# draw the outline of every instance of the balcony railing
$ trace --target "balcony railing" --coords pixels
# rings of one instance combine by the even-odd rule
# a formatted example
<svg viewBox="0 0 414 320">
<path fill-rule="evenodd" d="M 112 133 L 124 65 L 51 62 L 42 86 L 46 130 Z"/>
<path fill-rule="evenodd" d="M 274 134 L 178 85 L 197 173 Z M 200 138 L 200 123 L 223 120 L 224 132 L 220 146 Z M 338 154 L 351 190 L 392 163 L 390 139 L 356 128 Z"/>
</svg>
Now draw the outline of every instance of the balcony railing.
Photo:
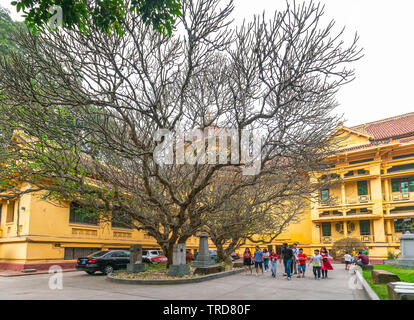
<svg viewBox="0 0 414 320">
<path fill-rule="evenodd" d="M 414 200 L 414 192 L 393 192 L 392 194 L 391 192 L 390 199 L 388 200 L 393 201 L 405 201 Z"/>
<path fill-rule="evenodd" d="M 359 240 L 362 242 L 375 242 L 374 235 L 361 235 L 360 237 L 359 235 Z"/>
<path fill-rule="evenodd" d="M 368 235 L 354 236 L 350 235 L 347 237 L 352 238 L 356 238 L 365 243 L 370 243 L 375 242 L 375 240 L 374 235 Z M 341 239 L 344 239 L 344 237 L 335 237 L 335 238 L 331 236 L 322 236 L 321 239 L 321 243 L 328 244 L 329 244 Z"/>
<path fill-rule="evenodd" d="M 400 243 L 400 239 L 401 235 L 392 235 L 392 242 L 395 243 Z"/>
<path fill-rule="evenodd" d="M 323 199 L 319 200 L 319 205 L 322 206 L 336 206 L 340 204 L 340 201 L 338 197 L 331 197 L 327 199 Z"/>
<path fill-rule="evenodd" d="M 367 203 L 371 201 L 371 199 L 370 195 L 359 195 L 357 196 L 351 197 L 347 197 L 346 199 L 346 203 L 348 204 L 352 204 Z"/>
</svg>

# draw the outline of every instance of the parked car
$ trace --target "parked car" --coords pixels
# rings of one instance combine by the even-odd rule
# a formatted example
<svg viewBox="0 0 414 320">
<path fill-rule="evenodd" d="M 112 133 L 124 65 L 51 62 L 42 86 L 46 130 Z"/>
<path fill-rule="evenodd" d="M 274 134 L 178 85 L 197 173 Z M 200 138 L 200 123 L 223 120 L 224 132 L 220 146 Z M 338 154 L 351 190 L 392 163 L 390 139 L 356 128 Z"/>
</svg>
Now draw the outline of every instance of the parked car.
<svg viewBox="0 0 414 320">
<path fill-rule="evenodd" d="M 238 253 L 233 252 L 230 256 L 233 261 L 241 259 L 240 258 L 240 257 Z"/>
<path fill-rule="evenodd" d="M 161 263 L 165 263 L 168 261 L 167 256 L 166 258 L 161 250 L 143 250 L 142 253 L 142 261 L 145 263 L 157 264 Z"/>
<path fill-rule="evenodd" d="M 214 259 L 215 258 L 217 257 L 217 251 L 215 250 L 209 250 L 210 256 L 210 257 Z"/>
<path fill-rule="evenodd" d="M 76 269 L 79 270 L 84 271 L 89 274 L 93 274 L 98 271 L 107 274 L 111 274 L 114 270 L 125 269 L 129 261 L 130 252 L 125 250 L 115 250 L 113 251 L 99 251 L 91 254 L 85 257 L 81 257 L 77 259 Z"/>
<path fill-rule="evenodd" d="M 190 252 L 192 251 L 187 250 L 186 253 L 186 263 L 187 263 L 194 260 L 194 255 Z"/>
</svg>

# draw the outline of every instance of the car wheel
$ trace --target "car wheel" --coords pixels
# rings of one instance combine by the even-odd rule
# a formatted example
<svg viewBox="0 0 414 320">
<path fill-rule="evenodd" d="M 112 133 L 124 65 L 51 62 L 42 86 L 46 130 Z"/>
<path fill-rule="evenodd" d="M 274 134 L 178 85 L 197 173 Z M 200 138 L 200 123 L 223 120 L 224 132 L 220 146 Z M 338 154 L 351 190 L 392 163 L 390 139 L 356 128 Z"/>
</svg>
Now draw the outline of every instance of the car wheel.
<svg viewBox="0 0 414 320">
<path fill-rule="evenodd" d="M 110 265 L 106 265 L 104 268 L 103 272 L 105 275 L 112 274 L 114 270 L 114 268 Z"/>
<path fill-rule="evenodd" d="M 95 274 L 95 271 L 86 271 L 87 274 L 91 275 Z"/>
</svg>

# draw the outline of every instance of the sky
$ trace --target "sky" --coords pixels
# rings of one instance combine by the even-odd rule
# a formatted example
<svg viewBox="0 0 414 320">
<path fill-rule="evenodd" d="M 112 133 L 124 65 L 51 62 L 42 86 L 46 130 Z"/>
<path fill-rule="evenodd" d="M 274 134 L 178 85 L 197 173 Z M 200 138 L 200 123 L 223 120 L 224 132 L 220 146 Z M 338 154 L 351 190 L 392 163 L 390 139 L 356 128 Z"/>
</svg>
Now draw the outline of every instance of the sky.
<svg viewBox="0 0 414 320">
<path fill-rule="evenodd" d="M 414 12 L 414 0 L 345 0 L 319 0 L 325 7 L 325 15 L 327 20 L 334 19 L 338 27 L 346 26 L 346 39 L 351 39 L 357 31 L 360 37 L 359 46 L 364 47 L 364 57 L 352 65 L 356 70 L 356 79 L 341 89 L 337 96 L 340 105 L 336 111 L 344 116 L 344 124 L 350 126 L 365 123 L 414 111 L 414 103 L 413 99 L 414 87 L 412 77 L 414 73 L 414 20 L 412 16 Z M 268 17 L 273 16 L 274 12 L 285 8 L 285 0 L 234 0 L 235 8 L 233 16 L 237 22 L 251 19 L 254 14 L 260 14 L 264 11 Z M 0 0 L 0 5 L 9 9 L 14 20 L 22 20 L 10 4 L 11 0 Z"/>
</svg>

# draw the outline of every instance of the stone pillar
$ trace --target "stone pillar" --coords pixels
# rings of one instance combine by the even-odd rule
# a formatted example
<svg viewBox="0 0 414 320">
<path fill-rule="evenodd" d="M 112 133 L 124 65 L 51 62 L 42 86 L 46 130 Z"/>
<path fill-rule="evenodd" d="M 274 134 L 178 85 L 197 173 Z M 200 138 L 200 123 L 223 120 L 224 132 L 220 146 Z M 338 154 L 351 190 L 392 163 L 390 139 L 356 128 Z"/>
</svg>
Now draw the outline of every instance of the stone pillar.
<svg viewBox="0 0 414 320">
<path fill-rule="evenodd" d="M 342 205 L 346 204 L 346 199 L 345 184 L 343 181 L 341 184 L 341 199 L 342 197 L 341 203 Z"/>
<path fill-rule="evenodd" d="M 347 227 L 348 221 L 343 221 L 343 227 L 344 237 L 347 238 L 348 236 L 348 225 Z"/>
<path fill-rule="evenodd" d="M 142 246 L 140 245 L 135 244 L 130 247 L 130 253 L 131 251 L 130 258 L 130 262 L 127 266 L 127 272 L 129 273 L 133 273 L 142 272 L 146 270 L 146 266 L 142 261 Z"/>
<path fill-rule="evenodd" d="M 186 263 L 186 247 L 185 243 L 178 243 L 180 244 L 175 244 L 173 248 L 173 258 L 172 265 L 169 266 L 168 273 L 169 276 L 179 276 L 186 275 L 190 274 L 190 270 L 188 265 Z"/>
<path fill-rule="evenodd" d="M 211 259 L 209 251 L 208 240 L 208 235 L 207 233 L 203 233 L 199 235 L 200 240 L 199 241 L 199 249 L 198 254 L 196 259 L 192 264 L 194 267 L 199 268 L 207 267 L 215 264 L 215 262 Z"/>
<path fill-rule="evenodd" d="M 390 243 L 392 242 L 392 235 L 391 220 L 389 219 L 385 219 L 385 226 L 387 242 Z M 388 209 L 387 211 L 389 211 Z"/>
<path fill-rule="evenodd" d="M 384 179 L 384 193 L 385 201 L 389 201 L 390 200 L 389 193 L 389 186 L 388 179 Z"/>
<path fill-rule="evenodd" d="M 401 258 L 397 260 L 398 264 L 405 267 L 413 268 L 414 266 L 414 234 L 411 234 L 408 230 L 407 233 L 406 233 L 400 237 L 401 249 Z"/>
</svg>

